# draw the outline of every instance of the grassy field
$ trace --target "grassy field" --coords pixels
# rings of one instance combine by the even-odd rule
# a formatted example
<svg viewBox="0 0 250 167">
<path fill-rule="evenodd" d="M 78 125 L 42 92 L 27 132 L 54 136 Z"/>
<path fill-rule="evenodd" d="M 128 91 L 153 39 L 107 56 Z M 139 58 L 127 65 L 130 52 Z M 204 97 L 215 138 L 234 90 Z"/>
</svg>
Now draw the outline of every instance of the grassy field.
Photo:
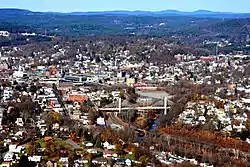
<svg viewBox="0 0 250 167">
<path fill-rule="evenodd" d="M 46 146 L 46 142 L 42 139 L 40 139 L 35 142 L 38 142 L 40 144 L 41 148 L 45 148 Z"/>
</svg>

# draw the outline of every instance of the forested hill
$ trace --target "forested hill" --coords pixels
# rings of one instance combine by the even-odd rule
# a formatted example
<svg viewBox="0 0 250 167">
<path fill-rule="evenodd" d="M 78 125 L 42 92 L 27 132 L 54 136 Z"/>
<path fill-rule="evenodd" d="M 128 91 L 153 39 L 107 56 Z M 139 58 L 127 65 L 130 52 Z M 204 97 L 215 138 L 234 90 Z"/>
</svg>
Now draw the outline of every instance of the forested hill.
<svg viewBox="0 0 250 167">
<path fill-rule="evenodd" d="M 110 11 L 87 12 L 73 12 L 69 13 L 51 12 L 33 12 L 28 10 L 18 9 L 10 9 L 6 8 L 8 9 L 0 9 L 2 15 L 23 15 L 44 14 L 48 14 L 75 15 L 83 15 L 87 16 L 94 15 L 102 15 L 125 16 L 123 15 L 132 16 L 156 16 L 160 17 L 171 16 L 187 16 L 208 18 L 232 18 L 230 19 L 239 18 L 248 18 L 250 17 L 250 13 L 242 13 L 222 12 L 216 12 L 205 10 L 200 10 L 192 12 L 184 12 L 176 10 L 168 10 L 152 12 L 150 11 L 128 11 L 124 10 Z"/>
<path fill-rule="evenodd" d="M 53 36 L 59 36 L 66 35 L 70 36 L 89 35 L 142 35 L 165 36 L 178 34 L 183 35 L 205 35 L 213 37 L 219 34 L 220 35 L 232 36 L 244 34 L 244 35 L 249 34 L 250 18 L 250 14 L 245 14 L 223 13 L 206 11 L 186 12 L 173 11 L 173 10 L 157 12 L 129 11 L 94 12 L 89 12 L 83 13 L 79 12 L 69 13 L 58 13 L 48 12 L 44 13 L 18 9 L 0 9 L 0 30 L 6 30 L 13 33 L 22 32 L 36 32 L 41 34 L 45 34 Z"/>
</svg>

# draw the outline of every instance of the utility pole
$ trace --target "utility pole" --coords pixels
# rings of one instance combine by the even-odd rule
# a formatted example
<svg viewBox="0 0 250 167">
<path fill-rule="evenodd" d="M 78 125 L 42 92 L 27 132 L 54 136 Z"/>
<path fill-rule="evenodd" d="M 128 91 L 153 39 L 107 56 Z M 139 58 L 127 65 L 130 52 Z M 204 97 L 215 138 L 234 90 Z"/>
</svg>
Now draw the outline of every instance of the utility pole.
<svg viewBox="0 0 250 167">
<path fill-rule="evenodd" d="M 121 115 L 121 111 L 122 103 L 121 105 L 122 101 L 121 97 L 119 97 L 119 112 Z"/>
<path fill-rule="evenodd" d="M 164 115 L 167 115 L 167 97 L 165 95 L 164 100 Z"/>
</svg>

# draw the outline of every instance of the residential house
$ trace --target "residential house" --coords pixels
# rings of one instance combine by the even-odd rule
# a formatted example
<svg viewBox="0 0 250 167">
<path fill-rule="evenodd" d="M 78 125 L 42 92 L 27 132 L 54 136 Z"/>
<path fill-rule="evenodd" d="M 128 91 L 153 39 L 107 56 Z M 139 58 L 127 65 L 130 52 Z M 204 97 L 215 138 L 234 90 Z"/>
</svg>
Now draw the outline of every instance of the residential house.
<svg viewBox="0 0 250 167">
<path fill-rule="evenodd" d="M 19 146 L 15 144 L 11 144 L 10 146 L 9 144 L 9 152 L 18 153 L 24 153 L 25 151 L 25 147 L 23 146 Z"/>
<path fill-rule="evenodd" d="M 3 157 L 3 160 L 6 162 L 11 162 L 15 159 L 13 159 L 14 157 L 14 153 L 10 151 L 8 152 L 6 152 Z"/>
<path fill-rule="evenodd" d="M 68 162 L 69 164 L 68 157 L 62 157 L 59 159 L 59 163 L 60 161 L 63 165 L 63 167 L 68 167 L 69 166 Z"/>
<path fill-rule="evenodd" d="M 98 153 L 97 149 L 91 148 L 93 149 L 87 149 L 87 152 L 93 154 L 97 154 Z"/>
<path fill-rule="evenodd" d="M 7 31 L 0 31 L 0 36 L 5 37 L 9 37 L 10 35 L 11 34 Z"/>
<path fill-rule="evenodd" d="M 29 156 L 28 159 L 29 161 L 34 162 L 38 165 L 35 166 L 37 167 L 39 166 L 39 162 L 41 162 L 42 156 L 32 155 L 34 156 Z"/>
<path fill-rule="evenodd" d="M 68 97 L 67 101 L 75 102 L 79 102 L 81 104 L 84 102 L 88 100 L 88 96 L 86 94 L 82 94 L 74 93 L 75 94 L 70 94 Z"/>
<path fill-rule="evenodd" d="M 89 163 L 89 160 L 87 159 L 78 159 L 74 161 L 74 167 L 81 167 Z"/>
<path fill-rule="evenodd" d="M 98 157 L 100 158 L 96 158 L 92 160 L 92 163 L 95 164 L 99 164 L 104 165 L 108 163 L 107 159 L 106 158 Z"/>
<path fill-rule="evenodd" d="M 37 122 L 37 126 L 40 130 L 42 136 L 44 136 L 46 131 L 47 131 L 47 127 L 45 121 L 46 120 L 40 120 L 40 118 Z"/>
<path fill-rule="evenodd" d="M 21 118 L 17 118 L 16 122 L 14 122 L 18 125 L 17 126 L 23 127 L 24 125 L 23 119 Z"/>
<path fill-rule="evenodd" d="M 53 124 L 52 129 L 54 130 L 58 130 L 60 127 L 58 123 L 54 123 L 56 124 Z"/>
<path fill-rule="evenodd" d="M 12 162 L 2 162 L 0 165 L 0 167 L 11 167 L 12 166 Z"/>
<path fill-rule="evenodd" d="M 117 157 L 118 155 L 112 151 L 104 151 L 103 153 L 103 157 L 108 159 Z"/>
<path fill-rule="evenodd" d="M 122 158 L 118 158 L 116 161 L 116 164 L 124 166 L 132 166 L 132 161 L 129 159 Z"/>
</svg>

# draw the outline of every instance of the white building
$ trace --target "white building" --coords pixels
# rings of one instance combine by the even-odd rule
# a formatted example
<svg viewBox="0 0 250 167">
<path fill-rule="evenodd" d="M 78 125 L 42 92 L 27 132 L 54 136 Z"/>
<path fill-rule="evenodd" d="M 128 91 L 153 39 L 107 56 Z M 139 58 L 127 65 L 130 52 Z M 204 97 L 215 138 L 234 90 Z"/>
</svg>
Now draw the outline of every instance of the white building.
<svg viewBox="0 0 250 167">
<path fill-rule="evenodd" d="M 13 160 L 14 153 L 12 152 L 7 152 L 4 156 L 3 158 L 5 162 L 12 162 Z"/>
<path fill-rule="evenodd" d="M 7 37 L 11 36 L 9 35 L 11 34 L 7 31 L 0 31 L 0 36 Z"/>
</svg>

